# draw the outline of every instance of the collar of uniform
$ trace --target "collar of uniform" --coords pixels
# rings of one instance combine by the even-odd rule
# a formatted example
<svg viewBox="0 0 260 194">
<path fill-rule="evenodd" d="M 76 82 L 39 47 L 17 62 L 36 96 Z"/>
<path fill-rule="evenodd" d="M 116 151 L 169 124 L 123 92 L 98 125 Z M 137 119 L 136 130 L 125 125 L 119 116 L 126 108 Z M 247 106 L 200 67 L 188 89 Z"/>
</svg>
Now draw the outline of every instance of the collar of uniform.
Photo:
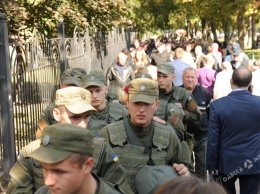
<svg viewBox="0 0 260 194">
<path fill-rule="evenodd" d="M 97 111 L 92 111 L 92 116 L 93 116 L 99 119 L 100 120 L 106 120 L 108 113 L 108 104 L 104 109 Z"/>
<path fill-rule="evenodd" d="M 174 84 L 173 86 L 172 84 L 172 90 L 171 91 L 167 93 L 166 90 L 160 89 L 159 87 L 159 95 L 162 96 L 168 96 L 173 93 L 173 92 L 175 88 Z"/>
<path fill-rule="evenodd" d="M 98 194 L 100 191 L 101 184 L 99 178 L 93 173 L 91 173 L 94 178 L 96 182 L 96 187 L 95 194 Z"/>
<path fill-rule="evenodd" d="M 153 122 L 152 122 L 146 127 L 138 126 L 134 124 L 131 122 L 131 118 L 129 116 L 128 122 L 129 120 L 129 124 L 131 128 L 137 136 L 138 137 L 140 137 L 148 135 L 151 131 L 151 127 L 153 126 Z"/>
</svg>

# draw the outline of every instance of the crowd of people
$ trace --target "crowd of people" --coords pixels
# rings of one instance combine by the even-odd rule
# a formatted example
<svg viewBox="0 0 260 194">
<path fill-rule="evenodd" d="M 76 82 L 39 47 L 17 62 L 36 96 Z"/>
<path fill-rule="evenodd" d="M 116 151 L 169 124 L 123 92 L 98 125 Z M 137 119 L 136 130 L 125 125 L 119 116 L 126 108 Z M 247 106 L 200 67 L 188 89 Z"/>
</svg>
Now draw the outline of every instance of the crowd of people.
<svg viewBox="0 0 260 194">
<path fill-rule="evenodd" d="M 23 193 L 33 193 L 42 194 L 46 193 L 103 194 L 131 193 L 144 194 L 173 194 L 177 193 L 198 194 L 236 194 L 235 181 L 239 178 L 240 194 L 260 194 L 260 84 L 259 79 L 260 65 L 259 61 L 250 61 L 248 57 L 241 49 L 239 43 L 233 43 L 231 50 L 223 47 L 219 42 L 205 43 L 202 39 L 194 40 L 186 40 L 183 36 L 178 41 L 164 38 L 147 42 L 135 39 L 130 48 L 124 48 L 118 55 L 106 72 L 100 69 L 94 69 L 87 73 L 82 67 L 64 71 L 61 77 L 60 88 L 56 92 L 55 101 L 46 108 L 42 113 L 36 133 L 36 140 L 23 147 L 17 160 L 10 172 L 11 179 L 8 185 L 6 194 Z"/>
</svg>

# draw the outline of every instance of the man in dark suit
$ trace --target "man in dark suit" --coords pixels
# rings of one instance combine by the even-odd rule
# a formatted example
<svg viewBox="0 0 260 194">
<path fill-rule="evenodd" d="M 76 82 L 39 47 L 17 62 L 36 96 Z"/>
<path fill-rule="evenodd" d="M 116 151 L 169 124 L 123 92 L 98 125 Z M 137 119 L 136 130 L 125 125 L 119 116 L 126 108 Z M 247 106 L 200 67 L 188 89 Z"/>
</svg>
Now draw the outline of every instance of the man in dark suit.
<svg viewBox="0 0 260 194">
<path fill-rule="evenodd" d="M 260 98 L 251 94 L 247 89 L 252 79 L 252 73 L 247 69 L 241 67 L 233 71 L 231 82 L 232 92 L 227 96 L 212 102 L 210 108 L 210 117 L 208 131 L 207 160 L 206 165 L 211 175 L 219 175 L 222 184 L 227 190 L 231 194 L 236 194 L 234 182 L 239 178 L 240 190 L 240 194 L 257 194 L 260 177 Z"/>
</svg>

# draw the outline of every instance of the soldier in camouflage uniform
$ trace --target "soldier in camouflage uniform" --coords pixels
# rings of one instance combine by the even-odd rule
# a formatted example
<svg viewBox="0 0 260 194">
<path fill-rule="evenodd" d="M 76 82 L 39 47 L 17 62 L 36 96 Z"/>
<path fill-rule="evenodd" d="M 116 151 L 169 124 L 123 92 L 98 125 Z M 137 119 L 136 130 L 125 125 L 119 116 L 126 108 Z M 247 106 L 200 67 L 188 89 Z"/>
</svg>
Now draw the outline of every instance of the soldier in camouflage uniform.
<svg viewBox="0 0 260 194">
<path fill-rule="evenodd" d="M 67 193 L 71 193 L 75 194 L 79 193 L 112 194 L 121 194 L 125 192 L 119 190 L 114 183 L 98 177 L 93 172 L 95 157 L 94 159 L 95 149 L 94 136 L 90 131 L 78 126 L 69 124 L 55 124 L 45 128 L 41 137 L 40 146 L 34 151 L 28 155 L 39 162 L 43 168 L 44 180 L 46 186 L 41 187 L 35 194 L 59 193 L 62 194 Z"/>
<path fill-rule="evenodd" d="M 93 107 L 98 111 L 96 112 L 92 112 L 88 125 L 88 129 L 92 130 L 95 134 L 98 134 L 101 129 L 108 124 L 121 120 L 128 116 L 129 112 L 128 111 L 122 104 L 117 101 L 107 102 L 106 96 L 108 92 L 108 88 L 106 85 L 106 81 L 102 70 L 92 70 L 94 71 L 90 71 L 88 75 L 86 75 L 83 79 L 83 87 L 90 91 L 91 95 L 91 103 Z"/>
<path fill-rule="evenodd" d="M 62 73 L 60 84 L 60 88 L 63 88 L 71 86 L 78 86 L 78 87 L 82 86 L 82 77 L 85 73 L 84 69 L 80 68 L 75 68 L 71 70 L 67 70 Z M 45 127 L 49 125 L 55 124 L 58 122 L 54 119 L 53 112 L 54 107 L 55 109 L 55 104 L 53 103 L 51 103 L 42 111 L 38 125 L 38 128 L 36 132 L 36 139 L 38 139 L 41 135 L 44 128 Z"/>
<path fill-rule="evenodd" d="M 154 81 L 147 78 L 139 78 L 131 81 L 129 86 L 127 106 L 130 114 L 130 117 L 123 120 L 108 125 L 102 129 L 100 133 L 110 144 L 118 155 L 120 159 L 121 164 L 126 168 L 128 181 L 132 189 L 136 192 L 134 180 L 139 170 L 146 165 L 162 165 L 164 164 L 173 166 L 180 176 L 190 176 L 189 170 L 185 165 L 190 164 L 190 152 L 187 158 L 182 152 L 182 147 L 179 140 L 171 126 L 166 125 L 155 121 L 153 119 L 154 114 L 159 105 L 158 96 L 159 94 L 157 82 Z"/>
<path fill-rule="evenodd" d="M 93 106 L 91 106 L 91 96 L 90 92 L 80 87 L 75 87 L 71 86 L 56 91 L 55 107 L 53 111 L 54 119 L 59 123 L 67 123 L 77 125 L 86 129 L 91 111 L 95 110 Z M 7 194 L 16 194 L 21 193 L 28 194 L 33 193 L 43 185 L 44 181 L 41 166 L 37 160 L 30 158 L 26 158 L 29 154 L 40 146 L 40 138 L 23 147 L 20 152 L 20 156 L 10 172 L 11 179 L 7 189 Z M 125 169 L 118 163 L 116 155 L 109 144 L 107 144 L 103 138 L 94 138 L 94 147 L 95 147 L 93 156 L 94 160 L 94 167 L 92 171 L 98 176 L 110 181 L 117 185 L 128 186 L 125 179 L 126 175 Z"/>
<path fill-rule="evenodd" d="M 158 114 L 156 116 L 163 115 L 167 118 L 163 118 L 168 121 L 172 124 L 176 126 L 177 123 L 179 123 L 179 119 L 177 120 L 173 117 L 171 115 L 172 112 L 175 112 L 183 123 L 183 127 L 180 127 L 181 125 L 175 128 L 178 136 L 181 141 L 187 141 L 190 150 L 193 151 L 194 140 L 192 135 L 186 132 L 188 122 L 198 124 L 200 120 L 201 114 L 196 102 L 193 98 L 191 94 L 185 89 L 180 87 L 173 86 L 173 81 L 175 77 L 174 74 L 174 67 L 170 64 L 162 64 L 158 66 L 157 73 L 157 80 L 159 87 L 159 98 L 161 105 L 156 113 Z"/>
</svg>

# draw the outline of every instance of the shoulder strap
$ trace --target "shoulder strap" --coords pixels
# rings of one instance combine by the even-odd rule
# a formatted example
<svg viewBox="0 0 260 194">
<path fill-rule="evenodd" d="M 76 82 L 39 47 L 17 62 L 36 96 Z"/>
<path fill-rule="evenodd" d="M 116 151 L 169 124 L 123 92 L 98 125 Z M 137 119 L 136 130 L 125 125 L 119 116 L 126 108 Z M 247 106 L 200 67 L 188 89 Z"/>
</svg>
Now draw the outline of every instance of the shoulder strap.
<svg viewBox="0 0 260 194">
<path fill-rule="evenodd" d="M 132 144 L 139 146 L 142 146 L 143 148 L 143 145 L 132 130 L 127 120 L 128 120 L 128 118 L 124 118 L 126 119 L 123 119 L 123 123 L 126 130 L 127 135 L 130 140 Z"/>
<path fill-rule="evenodd" d="M 173 96 L 173 100 L 174 98 L 176 101 L 180 101 L 183 97 L 185 89 L 180 87 L 175 87 L 173 94 L 172 98 Z"/>
</svg>

